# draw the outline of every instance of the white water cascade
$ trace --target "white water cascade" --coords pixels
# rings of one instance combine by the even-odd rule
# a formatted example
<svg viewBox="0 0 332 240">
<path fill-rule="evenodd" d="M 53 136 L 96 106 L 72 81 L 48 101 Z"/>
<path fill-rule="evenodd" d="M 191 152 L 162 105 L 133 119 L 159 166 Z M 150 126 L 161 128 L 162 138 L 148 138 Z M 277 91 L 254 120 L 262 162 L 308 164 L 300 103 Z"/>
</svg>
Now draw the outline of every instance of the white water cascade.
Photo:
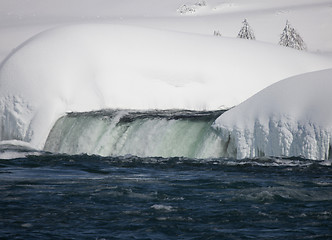
<svg viewBox="0 0 332 240">
<path fill-rule="evenodd" d="M 135 111 L 109 110 L 104 111 L 68 114 L 57 121 L 49 135 L 45 145 L 44 150 L 57 153 L 76 154 L 86 153 L 89 154 L 97 154 L 102 156 L 123 155 L 134 155 L 142 157 L 150 156 L 167 157 L 179 157 L 202 158 L 221 157 L 225 154 L 219 137 L 211 126 L 214 121 L 223 111 L 217 111 L 205 112 L 173 110 L 163 111 L 147 111 L 141 112 Z"/>
</svg>

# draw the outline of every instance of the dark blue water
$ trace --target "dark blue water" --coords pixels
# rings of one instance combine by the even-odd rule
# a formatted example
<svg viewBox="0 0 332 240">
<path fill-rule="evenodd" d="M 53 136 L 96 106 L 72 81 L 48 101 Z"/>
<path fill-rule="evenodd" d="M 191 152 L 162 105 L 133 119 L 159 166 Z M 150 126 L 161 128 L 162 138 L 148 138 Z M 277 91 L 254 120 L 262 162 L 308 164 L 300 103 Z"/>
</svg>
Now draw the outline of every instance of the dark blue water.
<svg viewBox="0 0 332 240">
<path fill-rule="evenodd" d="M 0 160 L 0 239 L 168 239 L 332 239 L 332 168 L 329 162 L 312 161 L 301 159 L 260 159 L 250 160 L 214 159 L 204 160 L 177 158 L 161 158 L 113 157 L 53 155 L 44 154 L 40 156 L 32 156 L 8 160 Z"/>
</svg>

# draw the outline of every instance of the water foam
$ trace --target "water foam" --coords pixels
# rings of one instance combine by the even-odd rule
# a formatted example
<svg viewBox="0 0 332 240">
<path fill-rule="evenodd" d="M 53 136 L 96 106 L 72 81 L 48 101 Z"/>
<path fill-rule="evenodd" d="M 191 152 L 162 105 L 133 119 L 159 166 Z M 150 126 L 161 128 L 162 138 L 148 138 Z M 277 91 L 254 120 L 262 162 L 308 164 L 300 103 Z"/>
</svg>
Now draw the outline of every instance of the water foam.
<svg viewBox="0 0 332 240">
<path fill-rule="evenodd" d="M 175 110 L 165 111 L 140 111 L 110 110 L 108 111 L 103 111 L 84 113 L 75 113 L 69 114 L 59 119 L 50 133 L 45 144 L 44 150 L 57 153 L 78 154 L 84 153 L 105 156 L 133 155 L 143 157 L 153 156 L 168 157 L 174 157 L 179 156 L 193 158 L 204 158 L 219 157 L 223 156 L 223 148 L 219 137 L 211 126 L 212 122 L 224 111 L 215 111 L 207 112 Z"/>
</svg>

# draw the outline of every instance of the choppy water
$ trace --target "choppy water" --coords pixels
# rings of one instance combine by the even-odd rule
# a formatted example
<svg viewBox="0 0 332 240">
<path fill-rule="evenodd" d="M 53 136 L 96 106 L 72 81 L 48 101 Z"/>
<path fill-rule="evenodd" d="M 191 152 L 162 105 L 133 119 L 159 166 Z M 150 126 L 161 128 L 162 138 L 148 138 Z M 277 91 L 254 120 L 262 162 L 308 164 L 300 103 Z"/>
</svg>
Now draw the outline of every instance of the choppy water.
<svg viewBox="0 0 332 240">
<path fill-rule="evenodd" d="M 303 159 L 261 159 L 249 160 L 217 159 L 161 158 L 115 157 L 104 157 L 81 155 L 61 155 L 43 154 L 38 156 L 31 156 L 8 160 L 0 160 L 0 239 L 152 239 L 332 239 L 332 170 L 330 162 L 311 161 Z"/>
</svg>

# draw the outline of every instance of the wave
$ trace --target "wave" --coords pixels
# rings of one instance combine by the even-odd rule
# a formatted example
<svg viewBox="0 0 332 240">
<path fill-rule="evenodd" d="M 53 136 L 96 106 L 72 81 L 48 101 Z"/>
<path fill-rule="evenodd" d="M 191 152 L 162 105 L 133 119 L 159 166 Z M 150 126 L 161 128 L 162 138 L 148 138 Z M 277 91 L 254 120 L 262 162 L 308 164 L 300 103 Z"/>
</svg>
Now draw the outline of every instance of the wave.
<svg viewBox="0 0 332 240">
<path fill-rule="evenodd" d="M 28 143 L 22 141 L 14 140 L 7 140 L 3 141 L 0 141 L 0 159 L 7 159 L 24 158 L 30 155 L 39 155 L 43 154 L 43 151 L 40 151 L 35 149 Z"/>
</svg>

